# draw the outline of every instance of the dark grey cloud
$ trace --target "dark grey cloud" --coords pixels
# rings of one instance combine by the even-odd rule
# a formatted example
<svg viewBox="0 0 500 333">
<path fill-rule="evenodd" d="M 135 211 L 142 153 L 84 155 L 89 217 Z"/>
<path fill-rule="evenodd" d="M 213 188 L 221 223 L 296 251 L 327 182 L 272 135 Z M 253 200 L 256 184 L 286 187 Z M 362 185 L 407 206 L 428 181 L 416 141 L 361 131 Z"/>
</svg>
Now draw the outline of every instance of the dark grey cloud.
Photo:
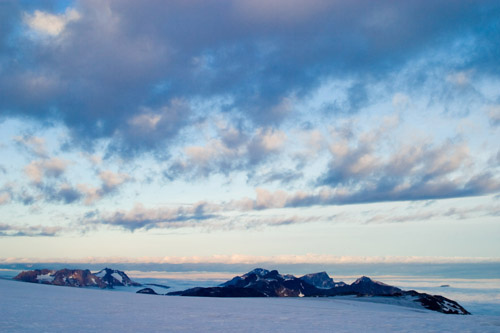
<svg viewBox="0 0 500 333">
<path fill-rule="evenodd" d="M 70 204 L 79 200 L 82 199 L 83 195 L 81 192 L 67 184 L 65 184 L 57 188 L 50 186 L 46 186 L 41 189 L 44 195 L 44 199 L 47 201 L 61 202 L 65 204 Z"/>
<path fill-rule="evenodd" d="M 133 231 L 139 229 L 163 228 L 172 229 L 183 227 L 196 226 L 201 227 L 205 226 L 204 221 L 210 220 L 217 218 L 222 220 L 224 218 L 214 214 L 212 210 L 207 210 L 206 203 L 201 202 L 187 207 L 183 207 L 148 209 L 141 205 L 137 205 L 128 211 L 118 211 L 108 214 L 101 214 L 97 212 L 92 212 L 84 217 L 81 222 L 85 225 L 106 225 L 119 227 Z"/>
<path fill-rule="evenodd" d="M 452 217 L 458 219 L 468 219 L 477 216 L 494 217 L 500 215 L 500 206 L 496 205 L 478 205 L 480 206 L 468 207 L 467 208 L 461 207 L 452 208 L 445 210 L 431 210 L 419 211 L 402 215 L 386 214 L 377 214 L 365 221 L 365 223 L 401 223 L 419 221 L 426 221 L 437 218 L 448 217 Z"/>
<path fill-rule="evenodd" d="M 389 74 L 396 72 L 411 61 L 462 42 L 468 42 L 455 57 L 462 68 L 474 67 L 478 73 L 500 73 L 499 19 L 500 7 L 497 1 L 380 1 L 376 3 L 365 0 L 344 2 L 314 1 L 200 1 L 152 1 L 76 1 L 73 7 L 80 13 L 80 19 L 69 22 L 58 36 L 32 36 L 23 32 L 23 20 L 36 9 L 33 4 L 21 9 L 16 2 L 2 2 L 0 38 L 0 114 L 62 121 L 71 131 L 74 144 L 90 147 L 95 139 L 111 138 L 110 152 L 126 155 L 167 146 L 176 140 L 193 115 L 189 106 L 194 100 L 227 99 L 220 112 L 242 117 L 257 126 L 277 126 L 293 112 L 283 104 L 289 95 L 305 96 L 328 78 L 349 78 L 355 81 L 349 91 L 350 108 L 353 113 L 363 106 L 367 99 L 366 82 L 377 82 Z M 37 5 L 43 11 L 62 13 L 56 2 Z M 444 59 L 439 63 L 431 66 L 445 66 L 449 59 Z"/>
<path fill-rule="evenodd" d="M 4 224 L 0 224 L 0 237 L 38 237 L 42 236 L 51 237 L 56 236 L 65 229 L 61 227 L 53 226 L 55 227 L 36 225 L 37 226 L 27 225 L 20 226 L 16 225 Z"/>
<path fill-rule="evenodd" d="M 277 215 L 259 216 L 259 215 L 244 213 L 234 217 L 230 217 L 216 213 L 225 207 L 219 205 L 203 203 L 198 203 L 192 206 L 186 207 L 164 208 L 154 209 L 137 206 L 127 211 L 118 211 L 110 213 L 106 213 L 92 212 L 82 218 L 83 225 L 96 227 L 103 226 L 111 226 L 133 231 L 139 230 L 160 229 L 197 228 L 203 229 L 207 231 L 220 230 L 243 230 L 259 228 L 267 226 L 280 226 L 294 224 L 334 220 L 337 216 L 323 216 Z"/>
<path fill-rule="evenodd" d="M 496 175 L 488 172 L 484 172 L 464 179 L 456 179 L 450 180 L 445 177 L 441 179 L 427 182 L 416 182 L 408 184 L 397 182 L 392 179 L 386 180 L 382 180 L 377 183 L 359 183 L 356 190 L 334 191 L 323 193 L 291 196 L 287 198 L 286 207 L 296 207 L 318 205 L 335 205 L 365 203 L 392 201 L 403 201 L 426 200 L 454 198 L 485 195 L 495 193 L 500 191 L 500 181 Z"/>
<path fill-rule="evenodd" d="M 273 170 L 258 176 L 258 183 L 269 183 L 276 182 L 284 186 L 290 185 L 304 177 L 303 172 L 295 170 L 285 169 L 281 170 Z"/>
</svg>

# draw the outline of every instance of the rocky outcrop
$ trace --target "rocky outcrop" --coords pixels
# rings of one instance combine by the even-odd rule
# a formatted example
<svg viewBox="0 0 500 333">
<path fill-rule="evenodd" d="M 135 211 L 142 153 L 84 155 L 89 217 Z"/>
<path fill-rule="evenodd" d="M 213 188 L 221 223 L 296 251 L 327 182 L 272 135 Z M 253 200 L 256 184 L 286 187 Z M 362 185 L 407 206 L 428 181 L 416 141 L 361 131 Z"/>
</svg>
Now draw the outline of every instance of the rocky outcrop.
<svg viewBox="0 0 500 333">
<path fill-rule="evenodd" d="M 131 280 L 123 271 L 115 270 L 108 268 L 106 268 L 94 274 L 98 277 L 110 288 L 117 286 L 140 286 L 142 285 Z"/>
<path fill-rule="evenodd" d="M 259 268 L 241 276 L 237 276 L 217 287 L 205 288 L 198 287 L 176 292 L 171 292 L 166 295 L 216 297 L 319 297 L 349 295 L 354 295 L 360 297 L 369 297 L 378 296 L 398 298 L 399 303 L 408 305 L 416 303 L 420 304 L 423 308 L 448 314 L 471 314 L 455 301 L 439 296 L 435 296 L 413 291 L 404 291 L 396 287 L 388 285 L 365 276 L 358 279 L 349 285 L 342 282 L 335 283 L 325 272 L 310 274 L 297 278 L 291 275 L 282 275 L 276 270 L 271 271 Z"/>
<path fill-rule="evenodd" d="M 359 296 L 397 296 L 401 295 L 402 290 L 396 287 L 385 284 L 381 282 L 372 280 L 368 277 L 364 276 L 359 278 L 350 285 L 346 285 L 335 288 L 333 290 L 341 291 L 346 294 L 355 294 Z"/>
<path fill-rule="evenodd" d="M 94 287 L 105 288 L 106 284 L 98 277 L 93 274 L 88 270 L 74 269 L 62 269 L 57 271 L 45 269 L 40 270 L 26 271 L 17 275 L 14 279 L 21 281 L 35 283 L 39 283 L 62 286 L 81 287 Z"/>
<path fill-rule="evenodd" d="M 235 290 L 228 290 L 231 288 L 250 289 L 254 289 L 268 297 L 287 297 L 311 295 L 315 295 L 320 294 L 317 288 L 291 275 L 283 276 L 276 270 L 271 271 L 258 268 L 240 277 L 236 277 L 220 286 L 223 288 L 229 288 L 226 290 L 234 295 Z M 223 290 L 218 293 L 223 295 Z M 238 297 L 245 297 L 243 296 L 235 296 Z"/>
<path fill-rule="evenodd" d="M 95 274 L 91 273 L 89 270 L 75 269 L 63 269 L 59 270 L 39 269 L 28 271 L 24 271 L 17 275 L 14 279 L 20 281 L 35 283 L 39 283 L 62 286 L 79 287 L 88 287 L 111 288 L 115 286 L 141 286 L 137 283 L 132 281 L 124 272 L 107 268 Z"/>
<path fill-rule="evenodd" d="M 234 287 L 211 287 L 207 288 L 197 287 L 181 291 L 168 293 L 167 295 L 191 296 L 208 297 L 267 297 L 264 293 L 252 288 Z"/>
<path fill-rule="evenodd" d="M 34 283 L 45 283 L 52 282 L 54 278 L 53 275 L 55 271 L 47 269 L 35 269 L 37 270 L 25 271 L 24 271 L 18 274 L 14 279 L 20 281 Z"/>
<path fill-rule="evenodd" d="M 299 278 L 302 280 L 317 288 L 322 289 L 328 289 L 333 288 L 335 287 L 335 283 L 333 279 L 325 272 L 320 272 L 318 273 L 314 273 L 305 275 Z"/>
<path fill-rule="evenodd" d="M 144 288 L 139 290 L 135 293 L 141 294 L 158 295 L 153 289 L 149 288 Z"/>
<path fill-rule="evenodd" d="M 455 301 L 452 300 L 439 295 L 431 295 L 424 293 L 420 293 L 413 290 L 408 291 L 404 291 L 404 295 L 410 296 L 415 299 L 412 301 L 419 303 L 424 307 L 431 310 L 447 314 L 460 314 L 462 315 L 467 314 L 471 314 L 468 311 Z"/>
</svg>

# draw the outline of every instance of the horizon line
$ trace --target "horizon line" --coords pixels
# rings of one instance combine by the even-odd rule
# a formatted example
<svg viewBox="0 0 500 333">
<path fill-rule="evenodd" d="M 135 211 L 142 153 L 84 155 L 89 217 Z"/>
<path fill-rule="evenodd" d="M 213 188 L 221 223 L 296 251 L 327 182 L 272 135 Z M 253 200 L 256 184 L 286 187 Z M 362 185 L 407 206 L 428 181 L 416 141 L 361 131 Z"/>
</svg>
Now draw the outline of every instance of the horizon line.
<svg viewBox="0 0 500 333">
<path fill-rule="evenodd" d="M 429 256 L 344 256 L 322 255 L 316 254 L 294 255 L 257 256 L 234 254 L 234 255 L 190 256 L 172 256 L 154 257 L 150 256 L 132 257 L 119 257 L 115 256 L 99 257 L 94 256 L 74 258 L 38 258 L 8 257 L 0 258 L 0 264 L 24 264 L 47 263 L 76 263 L 99 264 L 111 263 L 120 264 L 227 264 L 229 265 L 272 264 L 343 264 L 449 264 L 500 263 L 500 257 L 447 257 L 441 256 L 437 257 Z"/>
</svg>

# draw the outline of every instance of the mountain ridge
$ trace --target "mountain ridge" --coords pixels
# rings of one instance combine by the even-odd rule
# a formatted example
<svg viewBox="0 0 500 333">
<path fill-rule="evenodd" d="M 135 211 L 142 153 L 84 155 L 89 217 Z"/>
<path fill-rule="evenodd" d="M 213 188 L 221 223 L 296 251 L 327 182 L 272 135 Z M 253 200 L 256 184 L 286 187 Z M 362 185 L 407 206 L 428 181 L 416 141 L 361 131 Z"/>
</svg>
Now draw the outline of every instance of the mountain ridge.
<svg viewBox="0 0 500 333">
<path fill-rule="evenodd" d="M 299 278 L 292 275 L 282 275 L 276 270 L 257 268 L 247 273 L 233 278 L 215 287 L 204 288 L 199 286 L 181 291 L 171 292 L 166 295 L 175 296 L 223 297 L 326 297 L 351 295 L 359 297 L 371 297 L 376 296 L 397 298 L 409 305 L 416 303 L 426 309 L 447 314 L 455 314 L 466 315 L 471 314 L 457 302 L 439 295 L 430 295 L 412 290 L 408 291 L 377 281 L 365 276 L 359 278 L 349 285 L 343 282 L 336 282 L 325 272 L 307 274 Z"/>
<path fill-rule="evenodd" d="M 37 283 L 61 286 L 78 287 L 90 287 L 107 288 L 111 289 L 117 286 L 141 286 L 141 284 L 133 281 L 122 271 L 105 268 L 96 273 L 92 273 L 89 269 L 68 269 L 64 268 L 59 270 L 39 269 L 24 271 L 13 278 L 15 280 L 32 283 Z"/>
</svg>

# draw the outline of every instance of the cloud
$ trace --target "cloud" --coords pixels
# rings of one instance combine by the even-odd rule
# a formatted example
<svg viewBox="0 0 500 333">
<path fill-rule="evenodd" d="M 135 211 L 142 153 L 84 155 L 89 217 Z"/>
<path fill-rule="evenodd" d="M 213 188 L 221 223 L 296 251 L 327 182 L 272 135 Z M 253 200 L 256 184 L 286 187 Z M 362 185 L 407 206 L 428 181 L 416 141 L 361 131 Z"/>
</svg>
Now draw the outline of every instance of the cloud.
<svg viewBox="0 0 500 333">
<path fill-rule="evenodd" d="M 1 46 L 0 109 L 2 115 L 27 117 L 44 121 L 48 119 L 59 121 L 69 129 L 74 143 L 89 149 L 102 139 L 112 140 L 108 151 L 126 156 L 147 151 L 159 151 L 177 139 L 194 115 L 206 114 L 204 108 L 196 109 L 191 106 L 209 104 L 216 100 L 225 100 L 222 104 L 210 110 L 209 114 L 224 113 L 249 123 L 254 128 L 277 127 L 296 116 L 293 100 L 304 98 L 330 79 L 350 81 L 347 112 L 359 112 L 371 99 L 369 88 L 414 63 L 423 63 L 421 70 L 407 81 L 418 87 L 428 68 L 443 68 L 454 74 L 449 78 L 454 82 L 465 82 L 466 68 L 474 68 L 476 76 L 493 75 L 500 72 L 498 64 L 498 3 L 494 1 L 474 2 L 441 0 L 430 3 L 413 0 L 404 2 L 382 1 L 375 8 L 366 0 L 344 2 L 319 0 L 263 1 L 218 0 L 207 3 L 201 0 L 140 3 L 125 1 L 76 1 L 73 8 L 55 12 L 56 5 L 41 7 L 31 4 L 23 17 L 17 5 L 5 5 L 2 18 Z M 19 33 L 19 24 L 26 24 L 32 31 L 57 39 L 57 42 L 46 42 Z M 424 60 L 430 54 L 439 54 L 426 64 Z M 421 17 L 427 17 L 423 26 Z"/>
<path fill-rule="evenodd" d="M 275 192 L 271 195 L 264 190 L 257 189 L 257 199 L 253 207 L 245 207 L 243 202 L 215 203 L 202 201 L 189 205 L 153 208 L 148 208 L 141 204 L 137 204 L 129 210 L 119 210 L 112 212 L 95 212 L 87 215 L 82 218 L 83 225 L 100 226 L 113 226 L 133 231 L 137 230 L 162 229 L 196 228 L 208 231 L 221 230 L 244 230 L 272 226 L 279 226 L 333 220 L 337 216 L 311 215 L 303 216 L 299 214 L 268 214 L 263 216 L 256 212 L 252 214 L 250 210 L 258 210 L 270 208 L 283 207 L 286 199 L 286 193 L 282 192 L 281 203 Z"/>
<path fill-rule="evenodd" d="M 489 108 L 489 112 L 488 115 L 492 126 L 499 126 L 500 124 L 500 105 L 494 105 Z"/>
<path fill-rule="evenodd" d="M 5 258 L 0 258 L 0 263 L 4 264 L 37 263 L 74 263 L 97 264 L 111 263 L 138 264 L 243 264 L 259 265 L 266 264 L 272 265 L 275 264 L 457 264 L 490 263 L 496 264 L 500 262 L 500 258 L 496 257 L 469 257 L 419 256 L 339 256 L 327 254 L 321 254 L 310 253 L 299 255 L 281 255 L 267 256 L 236 254 L 227 255 L 185 256 L 143 257 L 89 257 L 68 259 L 63 257 L 57 258 L 17 258 L 13 257 Z M 176 278 L 172 275 L 164 275 L 163 272 L 151 272 L 152 276 L 146 277 L 167 278 Z M 224 279 L 230 279 L 234 274 L 230 276 L 223 276 Z M 192 271 L 192 266 L 190 266 L 188 271 Z"/>
<path fill-rule="evenodd" d="M 58 178 L 62 176 L 66 169 L 69 163 L 65 160 L 59 158 L 53 157 L 53 158 L 41 160 L 33 161 L 26 166 L 24 170 L 27 176 L 35 183 L 40 184 L 44 177 L 54 178 Z"/>
<path fill-rule="evenodd" d="M 21 226 L 6 224 L 0 224 L 0 237 L 38 237 L 43 236 L 50 237 L 57 236 L 64 229 L 61 227 L 56 227 L 58 226 L 51 227 L 39 225 L 31 226 L 27 225 Z"/>
<path fill-rule="evenodd" d="M 142 204 L 136 204 L 133 208 L 128 211 L 121 210 L 113 213 L 84 220 L 84 224 L 97 225 L 108 225 L 121 227 L 133 231 L 137 229 L 166 228 L 175 228 L 193 226 L 199 225 L 203 221 L 215 217 L 215 215 L 206 213 L 206 203 L 202 202 L 185 207 L 146 209 Z"/>
<path fill-rule="evenodd" d="M 3 205 L 9 203 L 11 199 L 11 197 L 10 193 L 6 192 L 0 192 L 0 205 Z"/>
<path fill-rule="evenodd" d="M 191 146 L 185 147 L 183 157 L 174 160 L 170 166 L 165 172 L 165 176 L 170 179 L 182 176 L 193 178 L 208 177 L 214 174 L 222 174 L 226 175 L 233 171 L 245 171 L 252 174 L 254 168 L 265 161 L 281 153 L 287 139 L 287 135 L 282 131 L 271 128 L 258 128 L 250 135 L 242 130 L 231 127 L 223 127 L 218 129 L 218 136 L 208 140 L 204 146 Z"/>
<path fill-rule="evenodd" d="M 472 207 L 461 207 L 446 209 L 440 209 L 420 211 L 413 213 L 401 215 L 389 214 L 377 214 L 367 219 L 364 223 L 398 223 L 428 221 L 438 218 L 451 217 L 458 219 L 466 219 L 475 218 L 479 216 L 487 216 L 494 217 L 500 215 L 500 205 L 479 205 Z"/>
<path fill-rule="evenodd" d="M 416 207 L 410 207 L 403 211 L 371 209 L 360 215 L 346 212 L 332 214 L 304 211 L 304 207 L 321 206 L 339 206 L 354 203 L 363 203 L 358 197 L 351 198 L 341 191 L 333 192 L 325 189 L 316 194 L 298 191 L 294 193 L 288 193 L 282 190 L 270 191 L 257 187 L 255 199 L 244 198 L 227 202 L 200 202 L 190 205 L 182 205 L 153 208 L 146 207 L 141 204 L 136 204 L 132 209 L 103 212 L 96 211 L 81 218 L 82 225 L 98 226 L 111 226 L 133 231 L 137 230 L 162 229 L 196 228 L 202 231 L 261 229 L 265 227 L 271 227 L 318 222 L 325 223 L 347 223 L 360 224 L 401 223 L 427 221 L 446 218 L 450 220 L 475 219 L 482 217 L 496 217 L 500 215 L 500 206 L 495 203 L 484 204 L 472 206 L 453 206 L 445 209 L 427 205 Z"/>
<path fill-rule="evenodd" d="M 275 182 L 283 186 L 289 186 L 295 182 L 303 178 L 304 176 L 303 172 L 289 169 L 281 169 L 279 170 L 273 170 L 259 174 L 249 175 L 249 182 L 259 184 L 271 183 Z"/>
<path fill-rule="evenodd" d="M 45 186 L 41 188 L 44 195 L 44 199 L 47 201 L 51 201 L 62 202 L 66 204 L 71 204 L 71 203 L 79 201 L 83 196 L 81 192 L 74 188 L 68 183 L 64 183 L 57 187 L 55 186 Z"/>
<path fill-rule="evenodd" d="M 65 202 L 68 203 L 84 198 L 84 202 L 87 206 L 93 204 L 102 199 L 104 197 L 116 193 L 121 186 L 133 178 L 127 173 L 116 173 L 110 170 L 103 170 L 98 173 L 98 176 L 101 181 L 101 186 L 99 187 L 81 183 L 76 185 L 76 189 L 68 185 L 65 191 L 60 193 L 62 196 L 64 193 Z"/>
<path fill-rule="evenodd" d="M 84 202 L 86 205 L 90 205 L 101 199 L 103 193 L 101 189 L 97 187 L 90 186 L 86 184 L 79 184 L 78 183 L 77 188 L 85 199 Z"/>
<path fill-rule="evenodd" d="M 52 36 L 56 36 L 62 33 L 66 25 L 70 22 L 80 19 L 80 15 L 75 9 L 67 8 L 65 12 L 59 15 L 41 11 L 36 9 L 32 14 L 26 13 L 25 12 L 24 21 L 33 31 Z"/>
<path fill-rule="evenodd" d="M 124 183 L 131 179 L 131 178 L 128 174 L 122 173 L 115 173 L 109 170 L 104 170 L 99 173 L 99 177 L 101 180 L 103 184 L 102 189 L 103 192 L 107 193 L 117 189 L 120 186 Z"/>
<path fill-rule="evenodd" d="M 29 136 L 25 136 L 18 136 L 14 137 L 14 139 L 17 143 L 21 145 L 37 156 L 41 158 L 45 158 L 49 156 L 48 155 L 45 143 L 45 139 L 43 137 Z"/>
</svg>

